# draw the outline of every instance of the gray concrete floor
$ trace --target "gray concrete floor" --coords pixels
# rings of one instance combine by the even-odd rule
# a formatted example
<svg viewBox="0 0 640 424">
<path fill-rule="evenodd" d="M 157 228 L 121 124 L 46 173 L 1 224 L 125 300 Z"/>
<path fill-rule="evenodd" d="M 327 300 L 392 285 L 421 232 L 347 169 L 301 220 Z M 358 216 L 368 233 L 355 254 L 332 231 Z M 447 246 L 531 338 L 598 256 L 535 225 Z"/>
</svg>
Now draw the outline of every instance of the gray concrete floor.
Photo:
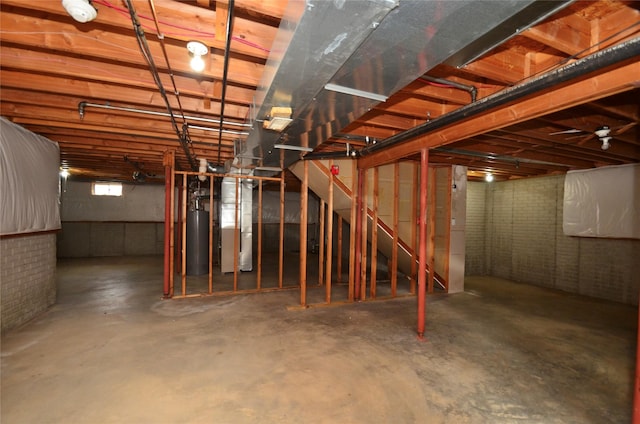
<svg viewBox="0 0 640 424">
<path fill-rule="evenodd" d="M 465 293 L 429 296 L 427 307 L 427 340 L 421 343 L 415 336 L 416 298 L 297 310 L 286 308 L 298 304 L 298 290 L 238 296 L 161 300 L 162 259 L 157 257 L 66 260 L 58 264 L 59 302 L 32 322 L 8 333 L 2 340 L 1 423 L 508 423 L 623 423 L 630 422 L 637 314 L 635 308 L 491 278 L 467 278 Z"/>
</svg>

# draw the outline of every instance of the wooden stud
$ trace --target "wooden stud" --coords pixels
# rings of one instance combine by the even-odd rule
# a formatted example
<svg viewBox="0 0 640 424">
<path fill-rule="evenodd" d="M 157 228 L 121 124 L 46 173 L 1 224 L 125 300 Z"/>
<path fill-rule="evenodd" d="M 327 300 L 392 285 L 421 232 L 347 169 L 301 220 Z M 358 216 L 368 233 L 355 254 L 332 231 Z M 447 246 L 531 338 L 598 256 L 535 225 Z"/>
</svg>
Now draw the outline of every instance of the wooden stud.
<svg viewBox="0 0 640 424">
<path fill-rule="evenodd" d="M 334 179 L 334 175 L 329 172 L 329 181 L 327 205 L 327 246 L 325 278 L 325 303 L 331 303 L 332 281 L 332 259 L 333 251 L 332 253 L 333 235 L 333 215 Z M 329 169 L 333 164 L 333 160 L 329 160 Z"/>
<path fill-rule="evenodd" d="M 319 212 L 319 222 L 318 261 L 318 284 L 323 286 L 324 282 L 324 266 L 325 244 L 325 201 L 322 199 L 320 199 Z"/>
<path fill-rule="evenodd" d="M 181 253 L 182 260 L 181 261 L 181 281 L 182 295 L 185 296 L 186 294 L 186 238 L 186 220 L 188 195 L 187 194 L 187 175 L 183 174 L 181 210 L 182 210 L 181 223 L 182 230 L 181 245 L 182 250 Z"/>
<path fill-rule="evenodd" d="M 377 272 L 377 265 L 378 221 L 379 195 L 379 171 L 377 167 L 373 169 L 373 203 L 372 207 L 373 211 L 372 222 L 371 250 L 370 281 L 370 296 L 373 300 L 376 298 Z"/>
<path fill-rule="evenodd" d="M 394 186 L 393 199 L 393 239 L 391 261 L 390 267 L 391 277 L 391 293 L 392 297 L 395 297 L 397 293 L 397 265 L 398 261 L 399 225 L 399 178 L 399 161 L 394 164 L 394 178 L 393 182 Z"/>
<path fill-rule="evenodd" d="M 419 166 L 413 163 L 412 198 L 411 230 L 411 247 L 412 251 L 411 256 L 411 268 L 410 293 L 414 295 L 416 291 L 417 275 L 417 234 L 418 230 L 417 226 L 418 214 L 418 194 L 419 190 L 418 183 Z"/>
<path fill-rule="evenodd" d="M 424 338 L 425 326 L 426 300 L 426 264 L 427 238 L 426 234 L 427 198 L 428 176 L 428 148 L 423 148 L 421 152 L 420 179 L 420 210 L 419 214 L 420 218 L 419 223 L 419 250 L 418 281 L 418 303 L 417 330 L 418 338 L 422 340 Z"/>
<path fill-rule="evenodd" d="M 336 264 L 336 271 L 337 277 L 336 279 L 339 284 L 342 278 L 342 260 L 343 238 L 343 221 L 342 217 L 338 214 L 337 225 L 337 241 Z"/>
<path fill-rule="evenodd" d="M 443 269 L 444 276 L 446 276 L 444 283 L 446 292 L 448 293 L 449 285 L 449 274 L 450 258 L 451 240 L 452 204 L 453 169 L 452 167 L 448 167 L 448 175 L 447 173 L 448 185 L 446 203 L 446 223 L 445 251 Z"/>
<path fill-rule="evenodd" d="M 349 269 L 348 292 L 348 299 L 350 302 L 354 301 L 355 268 L 356 223 L 357 205 L 354 198 L 355 196 L 357 184 L 357 169 L 355 162 L 352 167 L 352 185 L 351 193 L 352 197 L 350 219 L 350 228 Z"/>
<path fill-rule="evenodd" d="M 170 284 L 169 297 L 173 297 L 174 293 L 175 263 L 175 226 L 174 222 L 175 216 L 175 170 L 172 165 L 171 178 L 171 187 L 170 222 Z M 174 159 L 175 162 L 175 156 Z"/>
<path fill-rule="evenodd" d="M 307 304 L 307 295 L 306 291 L 307 277 L 307 236 L 308 214 L 308 161 L 303 161 L 304 165 L 304 172 L 301 186 L 300 201 L 300 269 L 299 273 L 300 295 L 300 302 L 303 307 Z"/>
<path fill-rule="evenodd" d="M 428 293 L 433 293 L 434 286 L 435 266 L 435 230 L 437 198 L 436 193 L 437 189 L 436 180 L 436 168 L 429 168 L 429 196 L 428 219 L 428 244 L 427 248 L 428 252 L 427 267 L 429 271 L 427 289 Z"/>
<path fill-rule="evenodd" d="M 361 195 L 362 199 L 360 203 L 362 208 L 361 212 L 361 243 L 360 256 L 361 260 L 360 277 L 360 300 L 365 302 L 366 298 L 367 268 L 367 256 L 368 234 L 368 215 L 367 192 L 367 170 L 363 169 L 361 173 L 362 179 L 361 183 L 362 187 Z"/>
<path fill-rule="evenodd" d="M 214 225 L 214 219 L 213 219 L 215 207 L 214 206 L 214 177 L 211 175 L 209 175 L 209 249 L 208 260 L 209 264 L 208 285 L 208 292 L 210 295 L 213 291 L 213 260 L 212 260 L 214 248 L 214 239 L 213 235 Z"/>
</svg>

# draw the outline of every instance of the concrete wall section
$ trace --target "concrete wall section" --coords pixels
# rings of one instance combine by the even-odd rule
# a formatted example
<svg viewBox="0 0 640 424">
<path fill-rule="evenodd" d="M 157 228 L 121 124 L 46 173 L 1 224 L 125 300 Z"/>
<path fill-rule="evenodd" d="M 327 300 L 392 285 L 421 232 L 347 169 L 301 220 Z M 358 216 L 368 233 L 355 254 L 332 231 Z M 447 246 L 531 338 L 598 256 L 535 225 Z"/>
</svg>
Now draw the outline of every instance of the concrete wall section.
<svg viewBox="0 0 640 424">
<path fill-rule="evenodd" d="M 142 185 L 124 184 L 122 197 L 104 196 L 95 196 L 91 194 L 91 183 L 69 181 L 65 184 L 62 196 L 62 230 L 58 235 L 57 245 L 58 257 L 88 257 L 138 255 L 159 255 L 163 254 L 164 220 L 164 185 Z"/>
<path fill-rule="evenodd" d="M 640 240 L 564 236 L 562 229 L 564 175 L 488 184 L 469 183 L 469 207 L 467 217 L 467 275 L 492 275 L 527 283 L 630 304 L 637 304 L 640 285 Z M 480 266 L 482 243 L 478 236 L 484 235 L 484 256 L 485 267 Z M 484 225 L 481 224 L 481 209 L 485 210 Z"/>
<path fill-rule="evenodd" d="M 160 222 L 62 222 L 62 231 L 58 234 L 57 241 L 58 257 L 62 258 L 73 257 L 92 257 L 138 255 L 163 255 L 164 224 Z"/>
<path fill-rule="evenodd" d="M 56 299 L 56 282 L 55 278 L 56 260 L 56 233 L 32 233 L 26 235 L 0 238 L 0 269 L 1 303 L 0 316 L 2 333 L 26 322 L 54 303 Z"/>
<path fill-rule="evenodd" d="M 466 274 L 471 275 L 486 275 L 485 260 L 485 218 L 485 184 L 478 182 L 466 182 L 467 186 L 466 211 L 465 252 L 465 266 Z M 455 181 L 456 186 L 455 191 L 459 182 Z"/>
</svg>

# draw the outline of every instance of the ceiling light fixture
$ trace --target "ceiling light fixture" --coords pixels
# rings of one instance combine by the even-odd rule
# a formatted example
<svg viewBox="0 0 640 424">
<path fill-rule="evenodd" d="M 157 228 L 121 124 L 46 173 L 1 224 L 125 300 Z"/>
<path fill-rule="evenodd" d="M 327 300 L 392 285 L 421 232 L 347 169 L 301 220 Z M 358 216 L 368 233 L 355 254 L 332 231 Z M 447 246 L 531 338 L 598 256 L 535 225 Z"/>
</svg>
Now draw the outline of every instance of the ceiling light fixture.
<svg viewBox="0 0 640 424">
<path fill-rule="evenodd" d="M 202 57 L 208 53 L 208 47 L 203 43 L 199 41 L 189 41 L 187 44 L 187 48 L 192 58 L 190 62 L 190 65 L 193 70 L 197 72 L 202 72 L 205 67 L 205 63 Z"/>
<path fill-rule="evenodd" d="M 97 11 L 93 5 L 92 5 L 90 0 L 62 0 L 62 5 L 69 15 L 76 21 L 81 23 L 85 23 L 94 20 L 97 16 Z"/>
<path fill-rule="evenodd" d="M 68 169 L 64 168 L 60 170 L 60 176 L 65 179 L 68 177 L 69 177 L 70 173 L 69 173 Z"/>
<path fill-rule="evenodd" d="M 289 107 L 272 107 L 271 111 L 269 115 L 263 122 L 263 128 L 275 131 L 283 131 L 292 121 L 292 109 Z"/>
<path fill-rule="evenodd" d="M 607 136 L 603 137 L 601 137 L 600 140 L 602 143 L 601 149 L 604 150 L 606 150 L 610 147 L 610 143 L 609 143 L 612 138 L 613 137 Z"/>
<path fill-rule="evenodd" d="M 488 182 L 492 182 L 494 180 L 494 176 L 490 173 L 487 173 L 485 177 L 485 181 Z"/>
</svg>

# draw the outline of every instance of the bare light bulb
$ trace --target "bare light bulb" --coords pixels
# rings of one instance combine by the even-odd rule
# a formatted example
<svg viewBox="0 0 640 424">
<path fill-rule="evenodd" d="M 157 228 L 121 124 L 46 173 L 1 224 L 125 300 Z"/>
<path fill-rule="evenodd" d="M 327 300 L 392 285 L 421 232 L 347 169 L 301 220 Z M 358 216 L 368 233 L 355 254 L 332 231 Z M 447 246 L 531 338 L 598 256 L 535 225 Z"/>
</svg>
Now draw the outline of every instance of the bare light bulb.
<svg viewBox="0 0 640 424">
<path fill-rule="evenodd" d="M 490 182 L 492 182 L 494 180 L 494 176 L 490 173 L 487 173 L 485 177 L 485 181 Z"/>
<path fill-rule="evenodd" d="M 601 138 L 602 144 L 601 149 L 603 150 L 607 150 L 610 146 L 609 140 L 610 141 L 612 137 L 608 136 L 607 137 L 603 137 Z"/>
<path fill-rule="evenodd" d="M 61 177 L 66 179 L 70 174 L 68 170 L 67 169 L 63 169 L 60 171 L 60 175 Z"/>
<path fill-rule="evenodd" d="M 205 63 L 201 56 L 197 55 L 196 55 L 190 60 L 190 65 L 193 70 L 197 72 L 201 72 L 203 71 L 205 67 Z"/>
</svg>

